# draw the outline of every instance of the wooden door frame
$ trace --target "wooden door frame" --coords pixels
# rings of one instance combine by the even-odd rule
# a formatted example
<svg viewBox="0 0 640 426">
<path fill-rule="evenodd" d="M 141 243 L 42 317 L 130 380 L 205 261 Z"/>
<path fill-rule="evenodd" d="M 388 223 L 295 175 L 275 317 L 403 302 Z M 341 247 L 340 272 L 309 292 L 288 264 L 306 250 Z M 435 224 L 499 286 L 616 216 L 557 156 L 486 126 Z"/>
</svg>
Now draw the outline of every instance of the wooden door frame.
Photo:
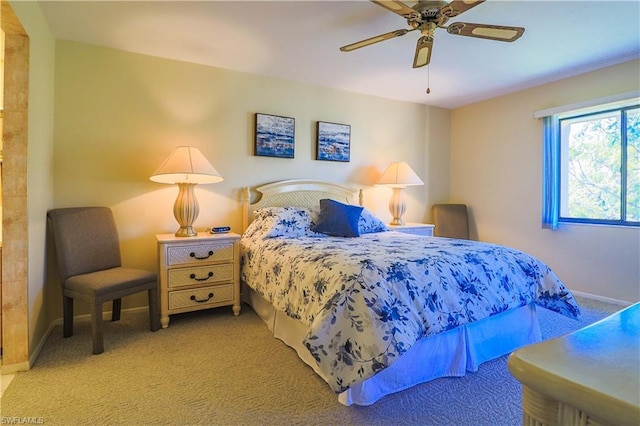
<svg viewBox="0 0 640 426">
<path fill-rule="evenodd" d="M 29 231 L 28 226 L 29 217 L 27 202 L 27 146 L 29 79 L 29 37 L 9 4 L 6 0 L 0 0 L 1 29 L 5 33 L 4 109 L 2 143 L 3 154 L 2 205 L 2 270 L 1 274 L 2 286 L 2 373 L 29 369 L 28 260 Z"/>
</svg>

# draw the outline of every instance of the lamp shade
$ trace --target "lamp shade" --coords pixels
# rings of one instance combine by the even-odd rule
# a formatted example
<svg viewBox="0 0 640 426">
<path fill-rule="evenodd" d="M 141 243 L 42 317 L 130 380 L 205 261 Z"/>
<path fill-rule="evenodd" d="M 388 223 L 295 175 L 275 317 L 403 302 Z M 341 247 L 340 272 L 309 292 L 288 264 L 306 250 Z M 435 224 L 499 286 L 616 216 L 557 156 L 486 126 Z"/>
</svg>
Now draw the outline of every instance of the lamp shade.
<svg viewBox="0 0 640 426">
<path fill-rule="evenodd" d="M 208 184 L 223 181 L 222 177 L 197 148 L 185 146 L 181 146 L 176 148 L 150 178 L 154 182 L 170 184 L 178 184 L 179 192 L 174 205 L 174 215 L 180 226 L 175 235 L 179 237 L 192 237 L 198 235 L 193 225 L 199 214 L 199 206 L 193 188 L 198 184 Z"/>
<path fill-rule="evenodd" d="M 414 185 L 423 185 L 424 183 L 412 169 L 407 162 L 392 162 L 385 171 L 378 181 L 376 185 L 383 185 L 401 188 Z"/>
<path fill-rule="evenodd" d="M 175 149 L 171 154 L 153 174 L 150 178 L 151 181 L 168 184 L 183 183 L 206 184 L 221 182 L 223 178 L 220 174 L 196 147 L 180 146 Z"/>
</svg>

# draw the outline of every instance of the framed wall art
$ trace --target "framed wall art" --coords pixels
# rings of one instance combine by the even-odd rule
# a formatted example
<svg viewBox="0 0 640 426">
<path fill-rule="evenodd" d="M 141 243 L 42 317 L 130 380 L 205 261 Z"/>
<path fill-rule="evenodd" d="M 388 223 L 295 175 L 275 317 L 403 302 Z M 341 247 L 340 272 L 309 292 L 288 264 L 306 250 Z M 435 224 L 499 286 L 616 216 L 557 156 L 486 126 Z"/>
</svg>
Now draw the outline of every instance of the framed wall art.
<svg viewBox="0 0 640 426">
<path fill-rule="evenodd" d="M 259 113 L 255 113 L 255 156 L 264 156 L 286 158 L 294 158 L 294 152 L 295 144 L 294 140 L 295 130 L 295 118 L 271 115 Z"/>
<path fill-rule="evenodd" d="M 317 147 L 316 160 L 350 162 L 350 125 L 317 121 Z"/>
</svg>

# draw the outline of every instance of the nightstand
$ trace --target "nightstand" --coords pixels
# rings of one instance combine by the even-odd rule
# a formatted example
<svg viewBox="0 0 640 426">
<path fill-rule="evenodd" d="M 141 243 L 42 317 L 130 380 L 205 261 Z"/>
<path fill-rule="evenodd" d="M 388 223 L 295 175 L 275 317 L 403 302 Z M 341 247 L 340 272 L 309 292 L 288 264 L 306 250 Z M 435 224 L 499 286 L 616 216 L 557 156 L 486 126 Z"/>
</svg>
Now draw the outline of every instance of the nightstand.
<svg viewBox="0 0 640 426">
<path fill-rule="evenodd" d="M 169 326 L 169 315 L 223 306 L 233 306 L 233 312 L 237 317 L 240 313 L 239 256 L 239 235 L 234 233 L 217 234 L 200 233 L 195 237 L 177 237 L 173 234 L 157 234 L 160 284 L 160 312 L 162 329 Z"/>
<path fill-rule="evenodd" d="M 434 226 L 433 224 L 415 223 L 406 223 L 403 225 L 387 225 L 393 231 L 425 236 L 433 236 Z"/>
</svg>

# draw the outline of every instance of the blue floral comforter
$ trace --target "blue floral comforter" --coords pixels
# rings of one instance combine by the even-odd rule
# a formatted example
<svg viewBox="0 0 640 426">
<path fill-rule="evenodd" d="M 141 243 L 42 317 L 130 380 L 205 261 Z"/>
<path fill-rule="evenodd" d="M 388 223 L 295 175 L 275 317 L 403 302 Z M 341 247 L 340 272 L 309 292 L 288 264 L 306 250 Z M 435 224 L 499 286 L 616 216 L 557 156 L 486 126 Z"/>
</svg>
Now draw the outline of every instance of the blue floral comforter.
<svg viewBox="0 0 640 426">
<path fill-rule="evenodd" d="M 330 388 L 341 393 L 352 384 L 368 378 L 390 365 L 418 340 L 475 321 L 535 302 L 539 305 L 570 317 L 579 317 L 579 309 L 572 295 L 554 273 L 538 259 L 517 250 L 498 245 L 473 241 L 418 236 L 393 232 L 381 232 L 354 238 L 314 237 L 242 238 L 242 279 L 251 287 L 281 311 L 305 324 L 309 328 L 304 343 L 329 381 Z"/>
</svg>

